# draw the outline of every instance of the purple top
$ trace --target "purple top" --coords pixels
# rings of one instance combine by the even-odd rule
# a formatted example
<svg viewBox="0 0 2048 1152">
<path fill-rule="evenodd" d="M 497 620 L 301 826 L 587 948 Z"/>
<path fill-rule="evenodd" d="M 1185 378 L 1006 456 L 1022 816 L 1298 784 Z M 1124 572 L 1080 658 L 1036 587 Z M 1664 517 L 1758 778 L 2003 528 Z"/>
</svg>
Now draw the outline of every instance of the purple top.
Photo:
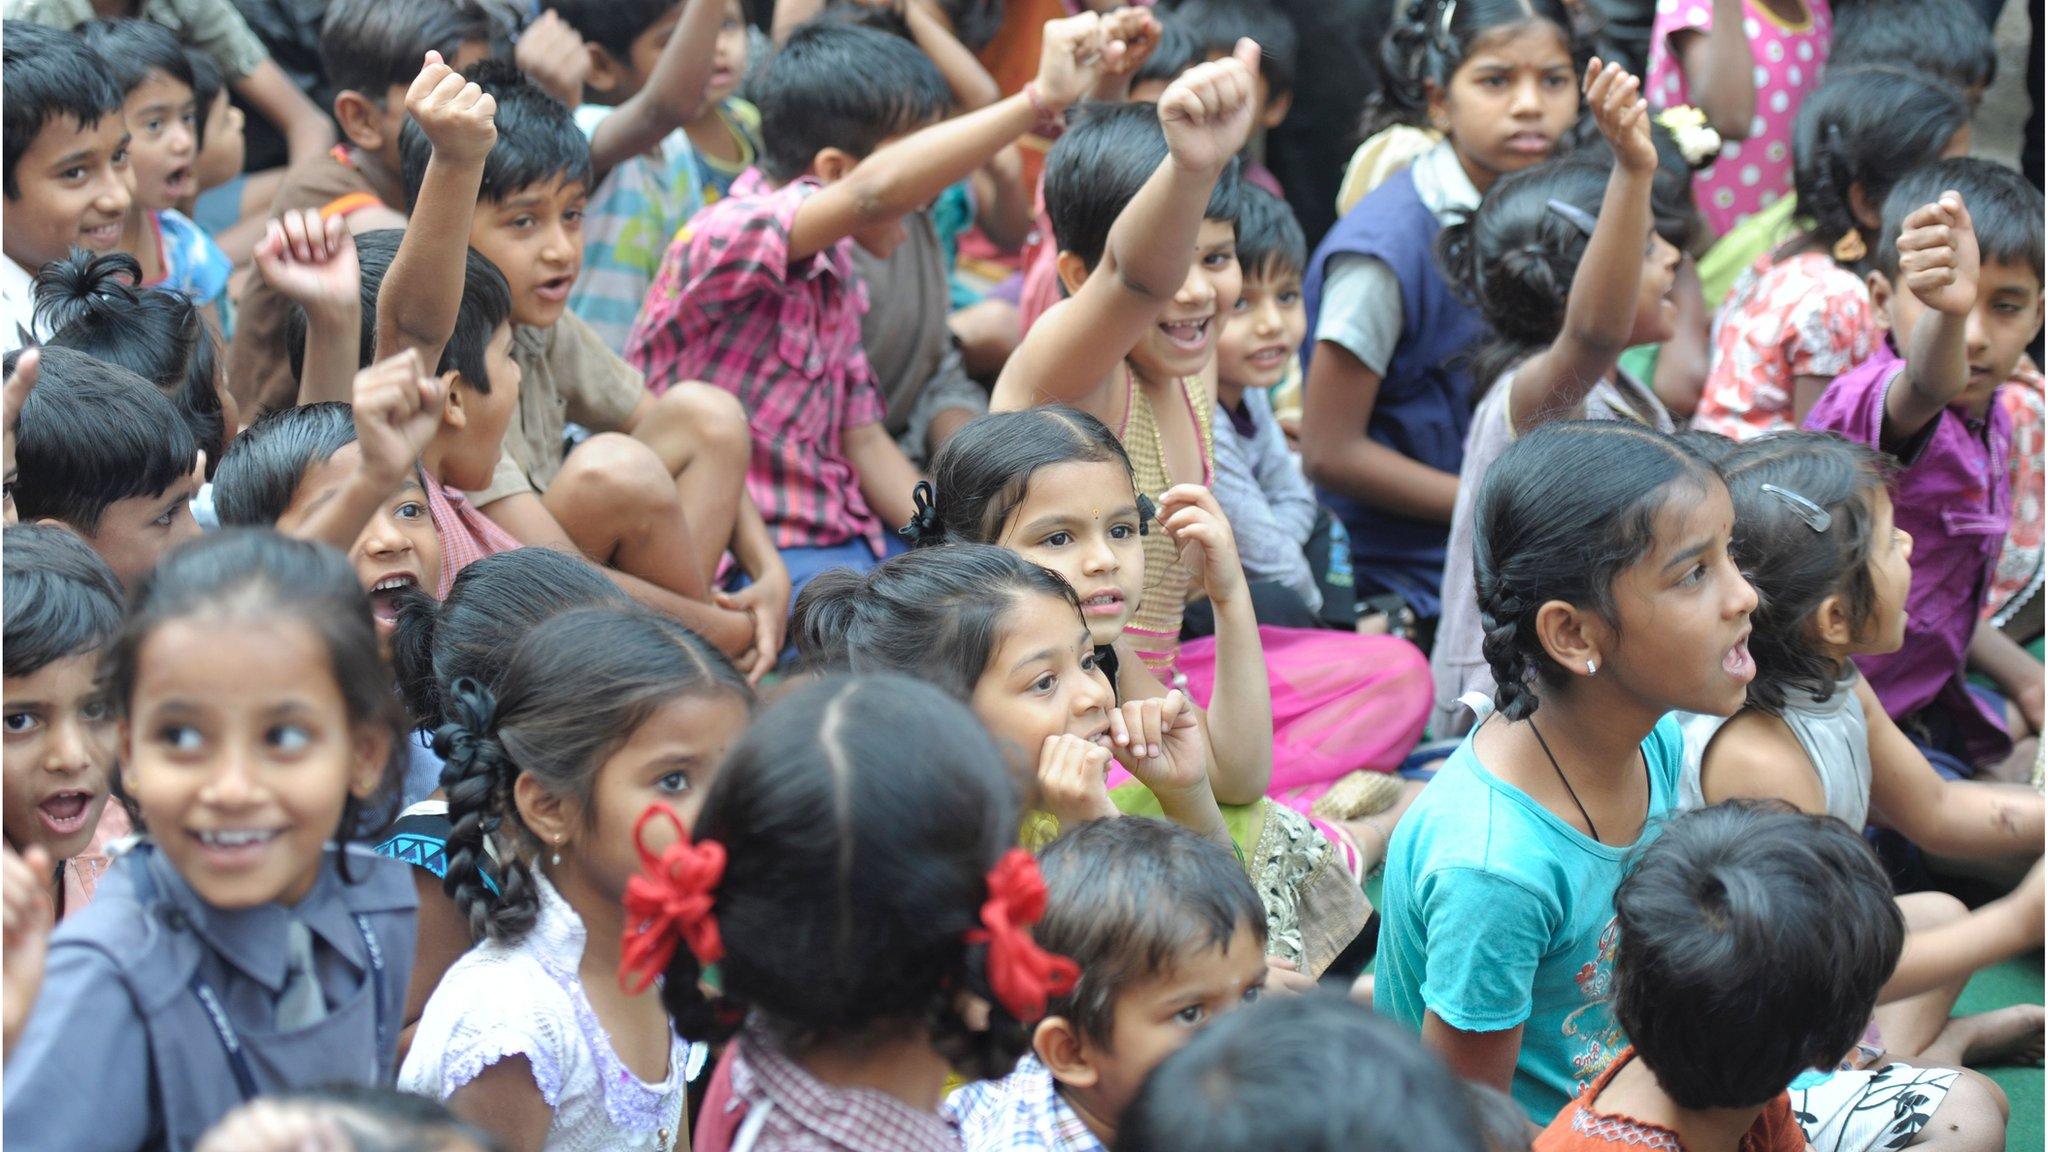
<svg viewBox="0 0 2048 1152">
<path fill-rule="evenodd" d="M 2010 745 L 2001 722 L 1987 714 L 1965 687 L 1965 661 L 1989 580 L 2008 529 L 2011 496 L 2006 460 L 2011 440 L 2010 419 L 2001 405 L 1991 404 L 1983 420 L 1968 419 L 1958 407 L 1948 407 L 1917 436 L 1898 444 L 1884 442 L 1885 396 L 1905 365 L 1887 339 L 1867 361 L 1837 378 L 1806 417 L 1806 428 L 1830 431 L 1897 457 L 1902 466 L 1893 484 L 1896 525 L 1914 537 L 1904 646 L 1896 653 L 1858 657 L 1857 664 L 1892 717 L 1898 720 L 1935 703 L 1956 722 L 1972 763 L 1982 763 Z"/>
</svg>

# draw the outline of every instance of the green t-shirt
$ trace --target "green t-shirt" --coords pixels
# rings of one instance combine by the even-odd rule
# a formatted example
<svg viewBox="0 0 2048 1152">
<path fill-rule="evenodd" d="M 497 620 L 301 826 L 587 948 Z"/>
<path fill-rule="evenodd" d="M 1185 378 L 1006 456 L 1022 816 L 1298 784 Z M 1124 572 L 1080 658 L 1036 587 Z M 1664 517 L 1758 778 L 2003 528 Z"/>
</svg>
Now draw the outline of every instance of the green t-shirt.
<svg viewBox="0 0 2048 1152">
<path fill-rule="evenodd" d="M 1512 1093 L 1537 1123 L 1545 1124 L 1581 1089 L 1592 1082 L 1626 1043 L 1609 1007 L 1614 940 L 1613 899 L 1629 848 L 1603 846 L 1481 766 L 1468 736 L 1399 823 L 1387 859 L 1374 1004 L 1379 1011 L 1419 1034 L 1426 1009 L 1460 1031 L 1489 1032 L 1525 1025 Z M 1667 716 L 1641 744 L 1651 778 L 1648 835 L 1676 806 L 1683 744 L 1676 722 Z"/>
</svg>

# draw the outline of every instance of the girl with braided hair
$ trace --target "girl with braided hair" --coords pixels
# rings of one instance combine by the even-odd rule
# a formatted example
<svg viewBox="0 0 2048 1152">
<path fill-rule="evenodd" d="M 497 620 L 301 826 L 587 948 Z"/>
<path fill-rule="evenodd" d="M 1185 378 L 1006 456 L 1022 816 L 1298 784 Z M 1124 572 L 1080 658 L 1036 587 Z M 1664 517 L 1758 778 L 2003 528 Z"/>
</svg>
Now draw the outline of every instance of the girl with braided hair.
<svg viewBox="0 0 2048 1152">
<path fill-rule="evenodd" d="M 1495 681 L 1493 713 L 1460 746 L 1414 804 L 1393 838 L 1384 890 L 1375 1007 L 1416 1032 L 1466 1078 L 1511 1091 L 1534 1120 L 1543 1124 L 1602 1070 L 1625 1043 L 1608 1007 L 1614 895 L 1627 853 L 1678 803 L 1682 742 L 1673 710 L 1728 716 L 1741 708 L 1756 667 L 1748 651 L 1749 617 L 1758 600 L 1730 554 L 1735 511 L 1717 467 L 1671 436 L 1625 421 L 1576 421 L 1539 426 L 1500 455 L 1481 486 L 1475 511 L 1474 574 L 1487 659 Z"/>
</svg>

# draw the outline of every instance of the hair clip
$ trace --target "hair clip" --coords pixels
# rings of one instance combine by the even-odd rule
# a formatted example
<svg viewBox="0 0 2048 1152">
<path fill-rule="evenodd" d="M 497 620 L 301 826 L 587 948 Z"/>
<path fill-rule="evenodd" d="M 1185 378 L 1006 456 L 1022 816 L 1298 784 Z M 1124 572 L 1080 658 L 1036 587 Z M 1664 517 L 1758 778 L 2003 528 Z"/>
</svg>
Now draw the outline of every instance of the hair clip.
<svg viewBox="0 0 2048 1152">
<path fill-rule="evenodd" d="M 1157 506 L 1148 495 L 1139 494 L 1136 503 L 1139 522 L 1139 531 L 1141 536 L 1148 535 L 1152 524 L 1157 518 Z"/>
<path fill-rule="evenodd" d="M 1564 219 L 1590 239 L 1594 235 L 1597 225 L 1596 218 L 1574 205 L 1552 197 L 1546 203 L 1546 209 Z"/>
<path fill-rule="evenodd" d="M 1438 39 L 1440 46 L 1447 48 L 1452 44 L 1451 31 L 1451 26 L 1457 7 L 1457 0 L 1449 0 L 1443 5 L 1438 28 Z"/>
<path fill-rule="evenodd" d="M 1809 529 L 1817 533 L 1826 533 L 1832 525 L 1832 514 L 1803 495 L 1775 485 L 1766 483 L 1760 486 L 1761 491 L 1786 503 Z"/>
</svg>

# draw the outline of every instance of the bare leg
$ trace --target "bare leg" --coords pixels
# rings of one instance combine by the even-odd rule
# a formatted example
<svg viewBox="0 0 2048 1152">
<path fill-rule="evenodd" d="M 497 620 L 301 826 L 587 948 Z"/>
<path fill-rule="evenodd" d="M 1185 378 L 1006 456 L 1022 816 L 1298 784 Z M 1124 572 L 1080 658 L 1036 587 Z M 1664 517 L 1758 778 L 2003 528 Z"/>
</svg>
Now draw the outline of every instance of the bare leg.
<svg viewBox="0 0 2048 1152">
<path fill-rule="evenodd" d="M 1875 1014 L 1889 1056 L 1923 1066 L 1952 1066 L 1920 1059 L 1921 1054 L 1934 1042 L 1948 1024 L 1949 1016 L 1966 980 L 1958 981 L 1908 998 L 1880 1006 Z M 1897 901 L 1908 933 L 1930 929 L 1958 921 L 1968 915 L 1966 907 L 1952 896 L 1936 892 L 1920 892 L 1898 897 Z"/>
<path fill-rule="evenodd" d="M 1947 1096 L 1935 1111 L 1927 1124 L 1907 1146 L 1943 1152 L 2000 1152 L 2004 1147 L 2008 1105 L 2003 1092 L 1992 1082 L 1979 1074 L 1965 1070 L 1952 1085 Z"/>
<path fill-rule="evenodd" d="M 632 436 L 653 450 L 672 479 L 677 505 L 689 522 L 693 561 L 699 578 L 708 587 L 732 538 L 750 460 L 751 440 L 746 414 L 737 397 L 710 385 L 692 381 L 677 384 L 657 399 Z"/>
<path fill-rule="evenodd" d="M 709 600 L 708 581 L 701 567 L 690 526 L 683 515 L 673 477 L 648 446 L 630 437 L 602 433 L 574 450 L 542 500 L 580 550 L 598 562 L 695 601 Z"/>
</svg>

